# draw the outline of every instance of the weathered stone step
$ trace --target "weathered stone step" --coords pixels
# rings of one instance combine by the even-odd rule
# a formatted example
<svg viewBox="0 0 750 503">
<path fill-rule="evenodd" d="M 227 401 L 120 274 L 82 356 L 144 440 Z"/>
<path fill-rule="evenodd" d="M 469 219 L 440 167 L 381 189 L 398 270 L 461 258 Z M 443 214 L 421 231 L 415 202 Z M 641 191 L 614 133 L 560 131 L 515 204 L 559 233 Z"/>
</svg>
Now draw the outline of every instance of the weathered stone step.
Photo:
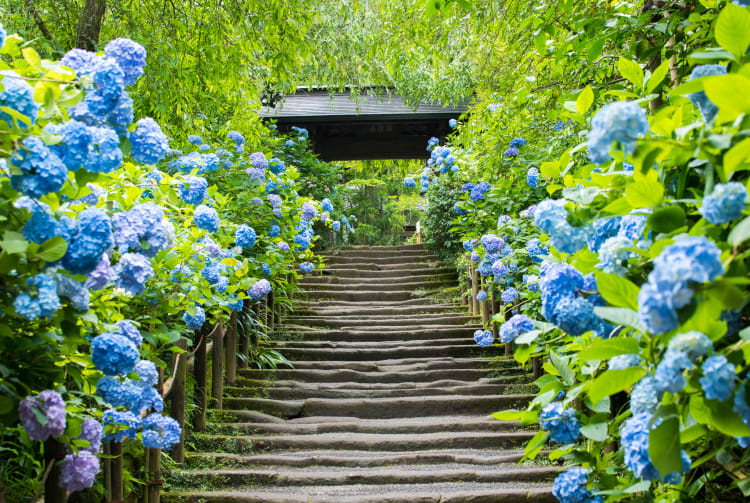
<svg viewBox="0 0 750 503">
<path fill-rule="evenodd" d="M 479 358 L 467 358 L 439 357 L 437 358 L 400 358 L 369 362 L 355 361 L 332 362 L 320 361 L 316 362 L 304 361 L 291 361 L 295 369 L 324 369 L 333 370 L 340 369 L 375 372 L 380 371 L 430 370 L 451 368 L 460 369 L 480 368 L 488 370 L 515 367 L 519 365 L 512 359 L 499 359 L 495 357 Z M 399 383 L 392 383 L 388 386 L 396 385 Z"/>
<path fill-rule="evenodd" d="M 448 379 L 472 381 L 485 377 L 488 373 L 487 369 L 478 368 L 462 369 L 451 368 L 445 369 L 406 371 L 359 371 L 344 369 L 329 370 L 325 369 L 278 369 L 274 370 L 245 368 L 237 370 L 240 376 L 252 379 L 266 379 L 271 378 L 302 381 L 307 382 L 346 382 L 379 383 L 417 382 L 424 383 Z M 512 377 L 527 374 L 526 370 L 520 367 L 512 367 L 501 370 L 504 377 Z M 237 382 L 241 382 L 240 377 Z"/>
<path fill-rule="evenodd" d="M 349 308 L 373 310 L 382 309 L 402 308 L 418 306 L 428 308 L 432 308 L 436 307 L 446 309 L 453 309 L 460 307 L 458 304 L 445 301 L 438 302 L 429 298 L 417 298 L 413 299 L 396 301 L 390 300 L 373 301 L 366 303 L 341 300 L 319 300 L 307 301 L 301 300 L 296 303 L 303 309 L 311 309 L 322 310 L 330 308 Z M 377 314 L 384 314 L 379 312 Z"/>
<path fill-rule="evenodd" d="M 376 485 L 356 484 L 340 486 L 306 486 L 267 488 L 252 488 L 244 490 L 173 492 L 163 494 L 162 501 L 166 503 L 357 503 L 527 503 L 557 503 L 549 483 L 530 483 L 508 482 L 503 484 L 453 483 L 445 483 Z"/>
<path fill-rule="evenodd" d="M 290 344 L 282 346 L 279 342 L 278 349 L 287 359 L 298 361 L 375 361 L 399 357 L 410 358 L 450 356 L 465 357 L 487 353 L 492 350 L 484 350 L 475 344 L 469 344 L 467 338 L 467 343 L 460 345 L 406 346 L 399 345 L 381 349 L 373 348 L 347 348 L 343 347 L 316 349 L 309 347 L 301 347 Z"/>
<path fill-rule="evenodd" d="M 471 322 L 477 322 L 478 318 L 467 315 L 460 315 L 453 313 L 435 313 L 414 315 L 410 314 L 402 315 L 336 315 L 332 316 L 324 315 L 292 316 L 284 318 L 285 324 L 292 325 L 322 326 L 341 327 L 377 326 L 382 327 L 386 326 L 443 325 L 464 325 Z"/>
<path fill-rule="evenodd" d="M 382 257 L 408 255 L 409 256 L 420 256 L 429 255 L 429 252 L 423 247 L 413 247 L 415 248 L 403 249 L 393 249 L 389 248 L 373 249 L 341 249 L 329 251 L 322 255 L 323 257 L 340 256 L 363 256 Z"/>
<path fill-rule="evenodd" d="M 437 451 L 432 450 L 404 452 L 400 451 L 379 451 L 375 453 L 368 451 L 330 450 L 280 451 L 270 454 L 242 455 L 227 453 L 188 453 L 186 459 L 187 468 L 225 467 L 236 468 L 240 467 L 289 466 L 297 467 L 320 466 L 337 466 L 350 469 L 361 467 L 387 466 L 419 463 L 423 465 L 451 463 L 461 463 L 491 465 L 506 463 L 516 463 L 522 459 L 523 451 L 515 449 L 511 450 L 491 449 L 474 450 L 458 449 L 444 449 Z"/>
<path fill-rule="evenodd" d="M 343 285 L 332 283 L 322 283 L 306 281 L 299 284 L 311 297 L 316 292 L 329 291 L 333 290 L 342 291 L 354 290 L 377 291 L 381 291 L 386 292 L 390 291 L 417 290 L 437 290 L 448 285 L 452 284 L 452 280 L 432 280 L 434 281 L 388 282 L 360 282 Z"/>
<path fill-rule="evenodd" d="M 276 400 L 257 398 L 224 397 L 224 406 L 231 409 L 249 409 L 284 418 L 291 418 L 323 415 L 353 417 L 367 419 L 416 417 L 444 415 L 447 410 L 456 415 L 490 414 L 499 410 L 524 408 L 535 395 L 519 394 L 517 395 L 496 395 L 474 396 L 459 395 L 380 398 L 338 399 L 315 398 L 300 400 Z"/>
<path fill-rule="evenodd" d="M 492 467 L 481 465 L 427 465 L 406 465 L 395 468 L 381 467 L 366 469 L 361 468 L 355 471 L 328 467 L 309 467 L 302 470 L 290 468 L 274 469 L 261 469 L 179 470 L 175 471 L 173 477 L 178 479 L 183 477 L 193 483 L 205 484 L 213 487 L 270 485 L 276 487 L 313 485 L 318 486 L 336 486 L 348 484 L 377 484 L 381 485 L 400 484 L 426 484 L 446 482 L 474 482 L 483 484 L 510 482 L 550 482 L 560 472 L 560 468 L 548 466 L 517 466 L 511 465 Z"/>
<path fill-rule="evenodd" d="M 423 298 L 434 292 L 427 290 L 422 291 L 402 290 L 383 291 L 379 290 L 357 290 L 335 289 L 319 289 L 314 291 L 306 290 L 301 290 L 300 295 L 306 296 L 310 299 L 316 299 L 325 300 L 332 299 L 348 301 L 368 302 L 375 301 L 404 301 Z"/>
<path fill-rule="evenodd" d="M 316 422 L 301 422 L 294 420 L 277 423 L 238 422 L 226 423 L 210 423 L 210 433 L 224 435 L 238 434 L 243 435 L 251 435 L 264 433 L 277 434 L 311 434 L 340 432 L 394 434 L 482 431 L 522 431 L 528 429 L 521 426 L 520 422 L 510 421 L 499 421 L 489 416 L 443 416 L 433 417 L 398 419 L 352 420 L 345 418 L 324 416 L 303 419 Z"/>
<path fill-rule="evenodd" d="M 412 339 L 385 341 L 282 341 L 269 343 L 270 345 L 279 350 L 287 348 L 302 349 L 360 349 L 364 350 L 373 349 L 397 349 L 403 347 L 423 347 L 446 346 L 461 345 L 477 347 L 472 338 L 466 337 L 427 339 Z M 414 358 L 407 355 L 403 355 L 405 356 L 392 359 Z M 471 329 L 467 329 L 467 333 L 471 333 Z M 326 361 L 324 358 L 320 361 Z"/>
<path fill-rule="evenodd" d="M 355 254 L 347 254 L 345 255 L 324 255 L 323 257 L 327 265 L 345 265 L 356 268 L 367 267 L 372 265 L 386 267 L 405 265 L 420 267 L 435 265 L 446 265 L 437 255 L 421 254 L 399 254 L 388 256 L 382 256 Z"/>
<path fill-rule="evenodd" d="M 325 273 L 337 277 L 373 277 L 382 278 L 412 276 L 433 275 L 451 273 L 455 274 L 455 268 L 451 266 L 417 267 L 407 265 L 400 268 L 385 268 L 372 264 L 366 267 L 353 266 L 350 264 L 343 264 L 325 268 Z"/>
<path fill-rule="evenodd" d="M 319 306 L 312 303 L 307 303 L 303 306 L 299 305 L 295 306 L 294 316 L 305 315 L 316 315 L 328 317 L 340 315 L 343 316 L 355 316 L 359 315 L 366 316 L 409 315 L 423 315 L 426 317 L 432 314 L 439 314 L 444 315 L 452 313 L 466 314 L 466 309 L 454 304 L 433 304 L 425 303 L 410 305 L 374 305 L 366 306 L 361 303 L 328 303 L 333 301 L 321 302 Z"/>
<path fill-rule="evenodd" d="M 279 385 L 262 388 L 235 387 L 231 386 L 226 388 L 225 392 L 228 396 L 239 397 L 250 397 L 257 396 L 277 400 L 302 400 L 310 398 L 348 399 L 365 398 L 386 398 L 455 395 L 460 396 L 472 396 L 495 395 L 507 393 L 534 393 L 537 388 L 532 384 L 464 384 L 466 385 L 443 387 L 422 387 L 387 389 L 352 389 L 340 387 L 334 389 L 328 388 L 317 389 L 298 387 L 286 387 Z"/>
<path fill-rule="evenodd" d="M 348 252 L 375 252 L 379 253 L 384 252 L 418 251 L 425 251 L 427 248 L 423 242 L 419 244 L 389 245 L 378 246 L 374 245 L 353 245 L 340 247 L 337 250 L 343 253 Z"/>
<path fill-rule="evenodd" d="M 195 434 L 191 441 L 205 452 L 226 444 L 229 438 L 241 452 L 264 452 L 282 450 L 326 449 L 333 445 L 340 449 L 368 451 L 377 451 L 381 450 L 406 452 L 416 450 L 445 449 L 474 449 L 495 448 L 506 449 L 521 446 L 533 437 L 534 432 L 448 432 L 417 434 L 324 433 L 304 435 L 227 435 Z"/>
<path fill-rule="evenodd" d="M 429 328 L 410 330 L 354 330 L 332 329 L 313 329 L 297 326 L 283 326 L 276 329 L 277 333 L 284 334 L 295 334 L 308 341 L 385 341 L 394 341 L 406 339 L 410 337 L 435 339 L 448 338 L 465 338 L 472 341 L 473 332 L 476 328 L 458 325 L 453 327 L 437 328 Z"/>
<path fill-rule="evenodd" d="M 320 275 L 309 275 L 304 277 L 299 283 L 303 285 L 312 284 L 333 284 L 347 287 L 350 285 L 358 283 L 379 284 L 395 284 L 404 283 L 427 282 L 433 281 L 454 282 L 457 278 L 457 272 L 452 272 L 437 274 L 430 274 L 416 275 L 412 274 L 406 275 L 400 275 L 393 277 L 342 277 L 331 274 L 328 270 L 324 270 L 324 274 Z"/>
</svg>

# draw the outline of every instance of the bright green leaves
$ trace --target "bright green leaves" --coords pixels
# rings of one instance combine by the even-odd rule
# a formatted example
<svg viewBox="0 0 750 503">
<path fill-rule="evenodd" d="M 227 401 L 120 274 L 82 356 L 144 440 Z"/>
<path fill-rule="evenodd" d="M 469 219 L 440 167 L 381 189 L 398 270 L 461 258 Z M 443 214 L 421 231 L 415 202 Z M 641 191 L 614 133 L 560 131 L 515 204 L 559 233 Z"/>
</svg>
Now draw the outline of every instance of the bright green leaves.
<svg viewBox="0 0 750 503">
<path fill-rule="evenodd" d="M 28 247 L 29 243 L 20 232 L 10 231 L 5 231 L 3 234 L 3 238 L 0 242 L 0 247 L 2 247 L 3 252 L 9 254 L 23 254 Z"/>
<path fill-rule="evenodd" d="M 715 27 L 715 37 L 717 42 L 721 47 L 730 52 L 739 59 L 743 56 L 750 45 L 750 12 L 745 8 L 729 2 L 718 16 Z"/>
<path fill-rule="evenodd" d="M 750 238 L 750 217 L 747 217 L 740 222 L 737 226 L 733 228 L 728 237 L 728 242 L 733 246 L 738 246 L 743 243 Z"/>
<path fill-rule="evenodd" d="M 664 193 L 664 187 L 658 180 L 657 172 L 653 170 L 649 170 L 646 175 L 639 175 L 638 169 L 634 173 L 634 180 L 626 187 L 625 198 L 632 208 L 644 208 L 657 206 L 661 203 Z"/>
<path fill-rule="evenodd" d="M 682 471 L 679 412 L 675 404 L 659 407 L 651 419 L 651 430 L 649 434 L 649 456 L 653 464 L 661 474 L 665 475 Z"/>
<path fill-rule="evenodd" d="M 729 436 L 741 437 L 750 436 L 750 428 L 745 424 L 737 413 L 732 409 L 731 402 L 722 402 L 715 400 L 707 400 L 702 397 L 694 394 L 690 399 L 689 406 L 690 413 L 698 423 L 713 427 L 720 432 Z"/>
<path fill-rule="evenodd" d="M 593 403 L 597 403 L 606 397 L 626 389 L 638 382 L 647 372 L 646 368 L 636 367 L 631 367 L 625 369 L 607 370 L 589 383 L 587 391 L 589 397 Z"/>
<path fill-rule="evenodd" d="M 599 292 L 610 305 L 617 307 L 628 308 L 634 310 L 638 310 L 638 302 L 637 298 L 640 288 L 628 280 L 618 275 L 601 272 L 596 272 L 597 285 Z"/>
<path fill-rule="evenodd" d="M 602 360 L 611 358 L 623 354 L 639 354 L 639 343 L 637 339 L 630 337 L 617 337 L 610 339 L 592 339 L 592 343 L 589 346 L 578 353 L 577 358 L 581 360 Z"/>
<path fill-rule="evenodd" d="M 724 120 L 730 120 L 742 113 L 750 113 L 750 96 L 747 92 L 750 87 L 750 79 L 740 74 L 729 74 L 718 76 L 706 77 L 703 86 L 705 92 L 708 97 L 720 110 L 723 114 Z"/>
<path fill-rule="evenodd" d="M 620 57 L 618 63 L 618 69 L 623 77 L 633 84 L 636 89 L 642 88 L 644 81 L 644 73 L 639 64 L 624 57 Z"/>
<path fill-rule="evenodd" d="M 727 177 L 736 171 L 750 169 L 750 138 L 746 138 L 733 146 L 723 155 L 723 169 Z"/>
<path fill-rule="evenodd" d="M 686 225 L 686 216 L 684 210 L 679 206 L 669 206 L 667 207 L 658 208 L 651 213 L 647 220 L 648 227 L 659 233 L 669 233 Z"/>
<path fill-rule="evenodd" d="M 581 114 L 585 114 L 590 108 L 593 103 L 594 99 L 594 94 L 590 86 L 583 89 L 576 100 L 576 107 L 577 111 Z"/>
<path fill-rule="evenodd" d="M 652 93 L 659 86 L 666 76 L 669 71 L 669 60 L 667 59 L 661 63 L 659 67 L 657 67 L 648 79 L 645 89 L 647 93 Z"/>
</svg>

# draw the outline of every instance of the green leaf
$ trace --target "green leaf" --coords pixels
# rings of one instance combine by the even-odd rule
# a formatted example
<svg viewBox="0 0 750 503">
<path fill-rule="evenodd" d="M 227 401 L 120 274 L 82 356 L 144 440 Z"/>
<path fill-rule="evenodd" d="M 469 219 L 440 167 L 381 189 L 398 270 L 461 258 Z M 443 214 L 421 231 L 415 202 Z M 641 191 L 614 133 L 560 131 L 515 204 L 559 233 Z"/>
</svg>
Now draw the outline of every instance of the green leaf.
<svg viewBox="0 0 750 503">
<path fill-rule="evenodd" d="M 587 52 L 587 58 L 590 63 L 592 63 L 601 56 L 604 45 L 606 41 L 604 38 L 592 41 Z"/>
<path fill-rule="evenodd" d="M 667 406 L 659 407 L 651 420 L 651 425 L 658 425 L 649 432 L 649 456 L 653 464 L 661 474 L 669 474 L 682 471 L 680 432 L 679 426 L 680 424 L 676 405 L 672 404 Z"/>
<path fill-rule="evenodd" d="M 611 358 L 623 354 L 637 354 L 640 352 L 639 343 L 635 338 L 629 337 L 619 337 L 611 339 L 593 339 L 590 345 L 577 354 L 577 359 L 582 360 L 602 360 Z"/>
<path fill-rule="evenodd" d="M 720 13 L 717 18 L 715 26 L 715 37 L 717 42 L 721 47 L 735 55 L 737 58 L 741 58 L 745 53 L 750 43 L 750 13 L 744 8 L 729 2 Z"/>
<path fill-rule="evenodd" d="M 618 216 L 624 215 L 628 213 L 633 209 L 625 198 L 619 197 L 613 201 L 603 208 L 602 211 L 603 212 L 611 215 Z"/>
<path fill-rule="evenodd" d="M 644 77 L 643 71 L 639 64 L 621 56 L 619 59 L 618 66 L 620 73 L 623 77 L 632 83 L 636 89 L 640 89 L 643 85 Z"/>
<path fill-rule="evenodd" d="M 747 217 L 738 224 L 733 228 L 728 237 L 728 241 L 730 245 L 734 246 L 738 246 L 745 242 L 746 240 L 750 238 L 750 217 Z"/>
<path fill-rule="evenodd" d="M 750 79 L 738 74 L 728 74 L 726 75 L 705 77 L 704 88 L 706 94 L 710 100 L 722 111 L 736 115 L 743 113 L 750 113 L 750 94 L 746 92 L 750 87 Z"/>
<path fill-rule="evenodd" d="M 525 333 L 516 338 L 514 342 L 517 344 L 530 344 L 534 341 L 540 336 L 541 332 L 540 330 L 532 330 Z"/>
<path fill-rule="evenodd" d="M 741 417 L 733 410 L 731 401 L 723 402 L 716 400 L 707 400 L 702 397 L 694 394 L 690 399 L 689 406 L 691 415 L 699 423 L 714 427 L 719 432 L 729 436 L 740 437 L 750 436 L 750 428 L 743 422 Z"/>
<path fill-rule="evenodd" d="M 3 251 L 9 254 L 21 254 L 25 252 L 28 247 L 29 243 L 24 237 L 22 233 L 13 231 L 5 231 L 3 234 L 3 239 L 0 243 L 0 247 L 2 247 Z"/>
<path fill-rule="evenodd" d="M 575 382 L 575 374 L 569 367 L 566 361 L 559 355 L 553 350 L 550 350 L 549 354 L 551 362 L 555 368 L 560 374 L 564 382 L 568 386 L 572 386 Z"/>
<path fill-rule="evenodd" d="M 543 176 L 553 178 L 558 178 L 560 175 L 560 167 L 558 162 L 542 162 L 540 166 L 540 172 Z"/>
<path fill-rule="evenodd" d="M 30 47 L 25 47 L 27 48 L 22 49 L 22 54 L 27 63 L 35 70 L 41 70 L 41 60 L 38 54 L 34 49 Z"/>
<path fill-rule="evenodd" d="M 664 188 L 656 179 L 649 177 L 643 177 L 630 183 L 626 188 L 625 197 L 628 203 L 634 208 L 642 208 L 658 206 L 662 200 L 664 192 Z"/>
<path fill-rule="evenodd" d="M 686 225 L 686 216 L 684 210 L 679 206 L 669 206 L 656 209 L 649 216 L 647 220 L 647 224 L 650 228 L 659 233 L 668 233 Z"/>
<path fill-rule="evenodd" d="M 670 61 L 667 59 L 661 63 L 659 67 L 657 67 L 649 78 L 647 82 L 646 89 L 646 93 L 649 94 L 653 92 L 656 89 L 666 76 L 669 70 Z"/>
<path fill-rule="evenodd" d="M 640 380 L 647 371 L 645 368 L 637 367 L 630 367 L 630 368 L 614 370 L 607 370 L 589 383 L 587 391 L 588 395 L 594 404 L 605 398 L 623 390 L 631 386 Z"/>
<path fill-rule="evenodd" d="M 590 86 L 586 86 L 581 92 L 576 100 L 576 108 L 579 113 L 584 114 L 588 111 L 593 103 L 594 99 L 594 94 Z"/>
<path fill-rule="evenodd" d="M 505 410 L 507 411 L 502 411 L 496 412 L 491 414 L 493 418 L 503 421 L 518 421 L 522 418 L 526 411 Z"/>
<path fill-rule="evenodd" d="M 728 178 L 733 172 L 740 170 L 745 170 L 750 169 L 750 162 L 747 161 L 750 159 L 750 138 L 746 138 L 733 146 L 724 154 L 723 161 L 723 168 Z"/>
<path fill-rule="evenodd" d="M 585 425 L 580 428 L 580 432 L 584 437 L 588 438 L 597 442 L 604 442 L 608 437 L 608 427 L 606 422 L 601 422 Z"/>
<path fill-rule="evenodd" d="M 594 310 L 597 315 L 614 324 L 634 328 L 642 332 L 646 332 L 646 328 L 642 326 L 638 313 L 632 309 L 612 307 L 595 306 Z"/>
<path fill-rule="evenodd" d="M 539 430 L 532 438 L 527 444 L 524 449 L 524 453 L 526 458 L 534 459 L 537 454 L 541 451 L 545 444 L 549 434 L 543 430 Z"/>
<path fill-rule="evenodd" d="M 610 305 L 617 307 L 622 307 L 634 310 L 638 310 L 638 302 L 637 298 L 640 288 L 628 280 L 616 274 L 598 272 L 595 274 L 598 291 Z"/>
<path fill-rule="evenodd" d="M 48 262 L 53 262 L 62 258 L 65 254 L 67 250 L 68 244 L 65 239 L 59 236 L 56 236 L 42 243 L 39 249 L 34 255 Z"/>
</svg>

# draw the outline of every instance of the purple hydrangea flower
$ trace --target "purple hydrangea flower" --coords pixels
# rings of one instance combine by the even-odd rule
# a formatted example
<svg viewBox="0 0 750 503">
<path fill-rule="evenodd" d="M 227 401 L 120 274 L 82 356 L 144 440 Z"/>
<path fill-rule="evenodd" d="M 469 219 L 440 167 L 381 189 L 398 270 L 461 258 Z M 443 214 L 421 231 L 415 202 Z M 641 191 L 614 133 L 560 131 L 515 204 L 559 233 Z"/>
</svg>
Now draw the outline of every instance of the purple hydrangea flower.
<svg viewBox="0 0 750 503">
<path fill-rule="evenodd" d="M 66 413 L 65 404 L 60 394 L 53 390 L 46 390 L 41 392 L 36 396 L 28 396 L 19 403 L 19 417 L 30 439 L 33 440 L 44 441 L 51 437 L 56 438 L 63 434 L 66 426 Z M 33 409 L 38 409 L 47 419 L 46 424 L 42 425 L 39 421 Z"/>
<path fill-rule="evenodd" d="M 81 435 L 76 438 L 76 440 L 84 440 L 89 442 L 89 446 L 78 448 L 82 451 L 87 451 L 94 454 L 98 452 L 101 446 L 101 438 L 103 430 L 101 423 L 90 417 L 86 417 L 83 422 Z"/>
<path fill-rule="evenodd" d="M 250 155 L 250 161 L 253 167 L 257 169 L 264 170 L 268 168 L 269 164 L 265 157 L 264 153 L 259 152 L 255 152 Z"/>
<path fill-rule="evenodd" d="M 76 454 L 70 454 L 66 455 L 60 469 L 60 473 L 59 486 L 70 492 L 78 491 L 92 487 L 100 468 L 99 459 L 92 453 L 85 450 L 81 450 Z"/>
<path fill-rule="evenodd" d="M 114 280 L 115 276 L 114 270 L 112 269 L 108 255 L 104 253 L 101 259 L 94 269 L 90 272 L 89 277 L 85 282 L 84 286 L 89 289 L 95 291 L 100 290 L 106 286 L 110 281 Z"/>
<path fill-rule="evenodd" d="M 271 292 L 272 288 L 269 282 L 265 279 L 261 279 L 251 286 L 248 291 L 248 295 L 255 300 L 260 300 L 262 299 Z"/>
<path fill-rule="evenodd" d="M 317 216 L 317 210 L 311 202 L 307 201 L 302 204 L 301 211 L 301 216 L 302 220 L 308 222 Z"/>
</svg>

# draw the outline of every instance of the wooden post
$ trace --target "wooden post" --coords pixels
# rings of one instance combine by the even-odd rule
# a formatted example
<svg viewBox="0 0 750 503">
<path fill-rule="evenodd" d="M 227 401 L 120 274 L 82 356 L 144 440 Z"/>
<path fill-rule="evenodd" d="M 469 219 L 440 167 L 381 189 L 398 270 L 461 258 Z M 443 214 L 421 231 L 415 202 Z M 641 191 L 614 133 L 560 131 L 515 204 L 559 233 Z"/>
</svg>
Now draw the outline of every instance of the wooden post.
<svg viewBox="0 0 750 503">
<path fill-rule="evenodd" d="M 214 406 L 218 409 L 222 409 L 223 403 L 223 383 L 224 377 L 223 366 L 224 352 L 223 348 L 224 328 L 221 324 L 215 327 L 213 340 L 212 359 L 212 374 L 211 395 L 214 402 Z"/>
<path fill-rule="evenodd" d="M 490 318 L 489 307 L 490 301 L 486 300 L 481 302 L 481 306 L 482 322 L 485 329 L 488 327 Z M 487 282 L 483 279 L 481 282 L 481 287 L 485 292 L 487 287 Z"/>
<path fill-rule="evenodd" d="M 479 303 L 477 299 L 479 279 L 479 273 L 475 268 L 472 271 L 471 283 L 472 287 L 472 313 L 474 316 L 478 316 L 480 312 Z"/>
<path fill-rule="evenodd" d="M 269 298 L 267 295 L 263 300 L 262 309 L 263 329 L 263 333 L 267 335 L 269 334 Z"/>
<path fill-rule="evenodd" d="M 491 315 L 492 320 L 498 312 L 498 303 L 496 300 L 493 292 L 490 297 Z M 493 337 L 497 342 L 499 335 L 499 326 L 497 322 L 493 321 L 491 323 L 491 329 L 493 333 Z"/>
<path fill-rule="evenodd" d="M 110 458 L 111 454 L 109 442 L 104 442 L 102 446 L 103 448 L 103 456 L 101 460 L 103 477 L 104 488 L 108 499 L 111 492 L 111 467 Z"/>
<path fill-rule="evenodd" d="M 59 481 L 61 470 L 59 463 L 66 455 L 65 445 L 52 438 L 50 438 L 44 442 L 44 451 L 45 465 L 49 470 L 44 487 L 44 503 L 65 503 L 66 499 L 66 490 L 59 485 Z"/>
<path fill-rule="evenodd" d="M 542 364 L 541 361 L 541 357 L 532 357 L 533 373 L 535 379 L 537 379 L 542 376 L 543 372 Z"/>
<path fill-rule="evenodd" d="M 196 333 L 196 344 L 199 344 L 194 350 L 194 377 L 195 381 L 194 394 L 194 401 L 196 409 L 193 415 L 193 428 L 197 431 L 205 431 L 206 427 L 206 420 L 207 382 L 207 369 L 206 332 L 208 328 L 204 327 L 201 333 Z"/>
<path fill-rule="evenodd" d="M 237 311 L 231 312 L 229 328 L 226 335 L 226 351 L 225 368 L 227 385 L 228 384 L 233 386 L 236 380 L 237 358 L 237 333 L 238 323 L 237 319 L 238 315 Z"/>
<path fill-rule="evenodd" d="M 148 477 L 147 486 L 145 492 L 145 499 L 146 503 L 159 503 L 160 499 L 160 492 L 162 484 L 161 473 L 161 449 L 147 448 L 146 447 L 145 451 L 147 479 Z"/>
<path fill-rule="evenodd" d="M 112 503 L 121 503 L 123 500 L 123 469 L 122 446 L 122 442 L 110 442 L 110 452 L 112 456 L 111 463 L 111 488 L 112 490 L 109 496 Z"/>
<path fill-rule="evenodd" d="M 175 380 L 172 386 L 171 397 L 171 415 L 179 424 L 182 431 L 180 442 L 173 447 L 172 452 L 172 456 L 177 464 L 182 465 L 184 461 L 185 413 L 187 365 L 187 353 L 182 353 L 176 360 L 177 368 L 175 374 Z M 187 338 L 182 338 L 177 342 L 176 346 L 186 351 L 187 349 Z"/>
<path fill-rule="evenodd" d="M 268 314 L 267 314 L 269 329 L 272 332 L 274 328 L 274 312 L 275 310 L 274 293 L 272 290 L 267 297 L 267 310 Z"/>
</svg>

